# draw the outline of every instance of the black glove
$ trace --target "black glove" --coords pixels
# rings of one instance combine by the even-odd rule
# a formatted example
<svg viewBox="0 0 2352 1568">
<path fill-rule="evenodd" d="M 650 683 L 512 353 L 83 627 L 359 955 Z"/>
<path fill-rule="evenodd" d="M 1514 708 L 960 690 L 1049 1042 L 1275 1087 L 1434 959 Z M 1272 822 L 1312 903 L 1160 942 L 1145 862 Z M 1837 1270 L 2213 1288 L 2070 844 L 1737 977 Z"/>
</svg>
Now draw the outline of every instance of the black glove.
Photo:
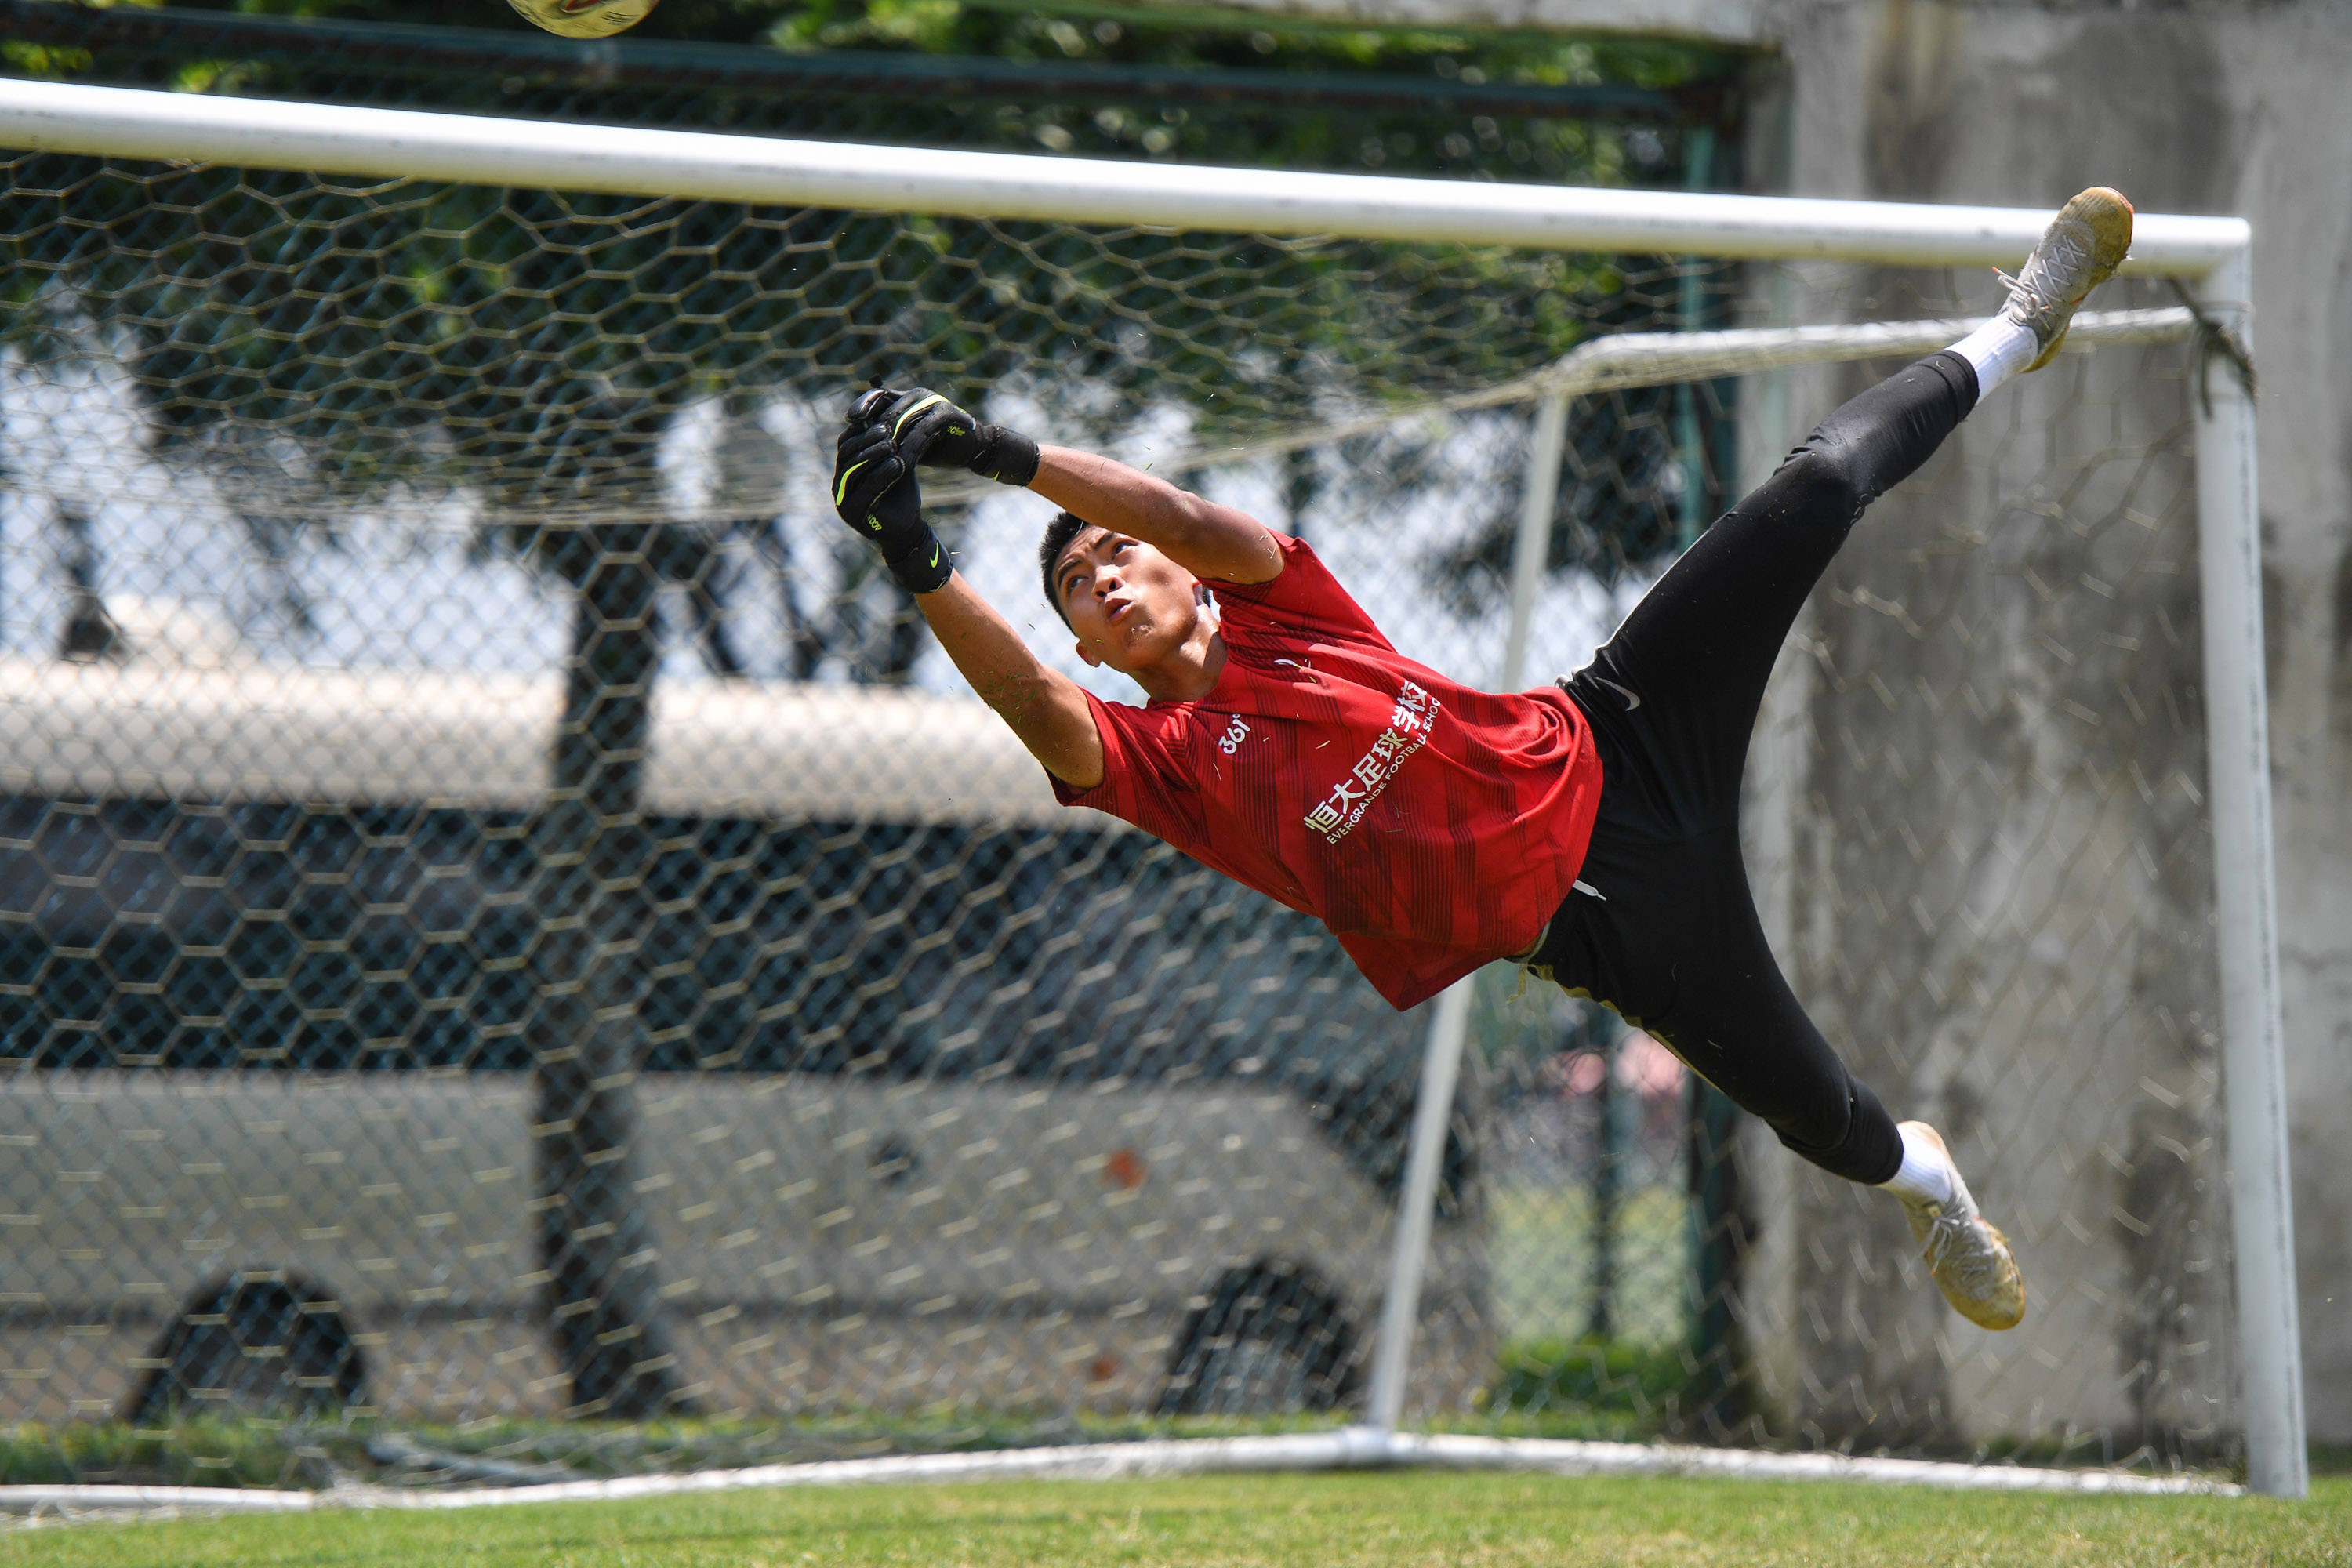
<svg viewBox="0 0 2352 1568">
<path fill-rule="evenodd" d="M 910 464 L 901 456 L 883 426 L 856 418 L 866 399 L 861 399 L 838 441 L 833 500 L 844 522 L 880 549 L 885 564 L 902 586 L 914 595 L 934 592 L 945 584 L 952 572 L 946 552 L 922 515 L 919 488 Z"/>
<path fill-rule="evenodd" d="M 1024 488 L 1034 478 L 1040 459 L 1035 440 L 1001 426 L 982 423 L 940 394 L 920 387 L 900 393 L 883 388 L 889 399 L 877 416 L 908 460 L 917 464 L 963 468 L 982 477 Z"/>
</svg>

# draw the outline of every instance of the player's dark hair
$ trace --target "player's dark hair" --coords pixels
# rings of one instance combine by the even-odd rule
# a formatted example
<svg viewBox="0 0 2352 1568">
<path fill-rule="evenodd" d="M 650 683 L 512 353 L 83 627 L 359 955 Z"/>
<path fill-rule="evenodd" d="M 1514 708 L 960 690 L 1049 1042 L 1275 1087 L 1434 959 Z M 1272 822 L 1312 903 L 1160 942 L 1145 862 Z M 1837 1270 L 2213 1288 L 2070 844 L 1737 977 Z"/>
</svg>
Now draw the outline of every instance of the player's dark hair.
<svg viewBox="0 0 2352 1568">
<path fill-rule="evenodd" d="M 1039 563 L 1045 595 L 1066 628 L 1075 632 L 1060 602 L 1055 583 L 1055 565 L 1082 529 L 1091 525 L 1066 510 L 1057 513 L 1045 529 L 1039 546 Z"/>
</svg>

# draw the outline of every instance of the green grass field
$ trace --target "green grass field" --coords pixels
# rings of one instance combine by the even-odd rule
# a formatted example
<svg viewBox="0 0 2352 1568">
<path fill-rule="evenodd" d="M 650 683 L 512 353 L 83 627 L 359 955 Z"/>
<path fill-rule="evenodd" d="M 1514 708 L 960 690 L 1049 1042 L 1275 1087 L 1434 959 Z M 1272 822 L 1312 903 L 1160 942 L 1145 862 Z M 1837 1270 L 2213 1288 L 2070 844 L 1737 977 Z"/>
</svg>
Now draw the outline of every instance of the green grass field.
<svg viewBox="0 0 2352 1568">
<path fill-rule="evenodd" d="M 1910 1489 L 1674 1479 L 1588 1479 L 1392 1473 L 1105 1483 L 1054 1482 L 757 1492 L 610 1504 L 546 1505 L 434 1514 L 337 1514 L 16 1529 L 0 1535 L 0 1557 L 18 1568 L 268 1568 L 277 1564 L 457 1568 L 770 1568 L 905 1564 L 1043 1568 L 1064 1564 L 1300 1565 L 1572 1568 L 1581 1564 L 1723 1564 L 1727 1568 L 2073 1564 L 2110 1568 L 2352 1564 L 2352 1478 L 2323 1477 L 2302 1503 L 2241 1498 L 2086 1498 L 1942 1493 Z"/>
</svg>

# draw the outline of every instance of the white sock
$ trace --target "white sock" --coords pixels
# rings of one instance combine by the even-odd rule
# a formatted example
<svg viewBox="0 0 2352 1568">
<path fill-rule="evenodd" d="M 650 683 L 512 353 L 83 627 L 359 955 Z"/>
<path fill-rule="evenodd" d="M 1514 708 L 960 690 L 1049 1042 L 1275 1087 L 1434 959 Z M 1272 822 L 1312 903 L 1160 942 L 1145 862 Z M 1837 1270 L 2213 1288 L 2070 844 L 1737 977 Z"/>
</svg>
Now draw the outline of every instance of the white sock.
<svg viewBox="0 0 2352 1568">
<path fill-rule="evenodd" d="M 2042 346 L 2032 329 L 2000 316 L 1969 336 L 1951 345 L 1948 351 L 1968 360 L 1977 373 L 1979 400 L 1990 395 L 1997 386 L 2025 368 L 2039 353 Z"/>
<path fill-rule="evenodd" d="M 1902 1164 L 1895 1176 L 1882 1185 L 1898 1196 L 1937 1203 L 1948 1202 L 1955 1194 L 1948 1158 L 1924 1139 L 1905 1127 L 1899 1129 L 1903 1142 Z"/>
</svg>

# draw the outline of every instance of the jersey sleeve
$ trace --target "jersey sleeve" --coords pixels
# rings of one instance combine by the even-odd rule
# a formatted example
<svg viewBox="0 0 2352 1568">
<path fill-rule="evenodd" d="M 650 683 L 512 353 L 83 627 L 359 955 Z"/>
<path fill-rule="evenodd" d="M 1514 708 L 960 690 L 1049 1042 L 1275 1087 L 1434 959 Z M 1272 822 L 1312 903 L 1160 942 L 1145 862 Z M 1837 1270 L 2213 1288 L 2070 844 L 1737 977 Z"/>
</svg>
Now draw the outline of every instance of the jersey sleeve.
<svg viewBox="0 0 2352 1568">
<path fill-rule="evenodd" d="M 1263 628 L 1280 627 L 1294 636 L 1303 633 L 1312 639 L 1395 651 L 1369 616 L 1324 565 L 1310 546 L 1294 536 L 1276 535 L 1283 558 L 1283 569 L 1269 582 L 1246 585 L 1209 580 L 1223 612 L 1224 632 L 1229 640 L 1255 637 Z"/>
<path fill-rule="evenodd" d="M 1091 807 L 1129 822 L 1163 838 L 1180 842 L 1200 834 L 1201 814 L 1197 792 L 1191 784 L 1184 709 L 1148 709 L 1104 701 L 1090 692 L 1087 694 L 1104 752 L 1104 779 L 1091 789 L 1081 789 L 1048 773 L 1055 796 L 1062 805 Z"/>
</svg>

